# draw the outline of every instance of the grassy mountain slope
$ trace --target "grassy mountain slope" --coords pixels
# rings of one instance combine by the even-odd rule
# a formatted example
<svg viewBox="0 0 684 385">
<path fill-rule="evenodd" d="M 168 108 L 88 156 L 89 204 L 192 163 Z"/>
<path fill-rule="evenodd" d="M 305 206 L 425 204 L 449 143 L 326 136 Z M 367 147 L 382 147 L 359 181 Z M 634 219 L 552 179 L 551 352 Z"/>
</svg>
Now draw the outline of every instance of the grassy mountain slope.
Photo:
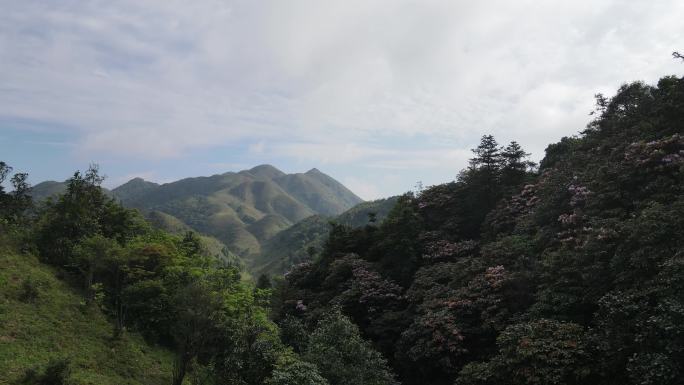
<svg viewBox="0 0 684 385">
<path fill-rule="evenodd" d="M 308 206 L 321 215 L 332 216 L 337 215 L 363 201 L 341 184 L 332 178 L 314 168 L 303 174 L 296 174 L 284 175 L 273 180 L 294 197 Z"/>
<path fill-rule="evenodd" d="M 293 224 L 315 214 L 336 215 L 360 202 L 359 198 L 333 179 L 317 170 L 313 170 L 303 174 L 288 175 L 270 165 L 262 165 L 235 173 L 231 172 L 207 177 L 188 178 L 176 182 L 159 185 L 136 179 L 112 191 L 126 206 L 138 208 L 145 212 L 153 211 L 170 215 L 176 218 L 173 226 L 178 227 L 182 223 L 197 231 L 215 237 L 227 245 L 230 250 L 243 256 L 255 255 L 260 252 L 262 243 Z"/>
<path fill-rule="evenodd" d="M 264 243 L 261 253 L 254 258 L 252 271 L 269 274 L 281 274 L 287 271 L 292 266 L 312 259 L 314 254 L 318 252 L 322 249 L 325 239 L 329 231 L 329 220 L 323 217 L 316 215 L 305 219 L 286 229 Z"/>
<path fill-rule="evenodd" d="M 163 230 L 172 234 L 181 235 L 192 230 L 191 228 L 175 217 L 160 211 L 151 211 L 146 214 L 146 218 L 153 227 Z M 223 242 L 211 236 L 200 234 L 199 236 L 205 249 L 207 254 L 211 255 L 237 266 L 243 267 L 244 264 L 240 257 L 231 252 Z"/>
<path fill-rule="evenodd" d="M 293 265 L 310 260 L 321 251 L 330 230 L 330 221 L 353 227 L 361 227 L 369 223 L 369 214 L 374 212 L 379 223 L 385 218 L 397 201 L 398 197 L 392 197 L 384 199 L 361 203 L 333 218 L 328 218 L 317 215 L 309 217 L 280 232 L 264 242 L 261 253 L 253 259 L 253 271 L 260 273 L 279 275 L 289 270 Z"/>
<path fill-rule="evenodd" d="M 369 214 L 374 213 L 376 216 L 377 221 L 382 221 L 389 213 L 397 202 L 399 197 L 397 196 L 371 201 L 361 203 L 355 206 L 336 217 L 335 221 L 341 224 L 353 227 L 359 227 L 368 224 L 369 220 Z"/>
<path fill-rule="evenodd" d="M 50 181 L 46 181 L 40 183 L 33 186 L 31 191 L 33 198 L 37 201 L 41 201 L 49 197 L 58 195 L 65 192 L 67 187 L 64 182 Z"/>
<path fill-rule="evenodd" d="M 150 191 L 159 187 L 159 184 L 152 182 L 146 181 L 143 179 L 138 177 L 131 180 L 120 186 L 116 188 L 116 197 L 121 200 L 129 201 L 134 199 Z"/>
<path fill-rule="evenodd" d="M 169 214 L 159 211 L 154 210 L 147 213 L 146 216 L 147 220 L 155 227 L 164 230 L 173 234 L 181 234 L 192 230 L 189 226 L 184 223 L 177 218 Z"/>
<path fill-rule="evenodd" d="M 42 264 L 35 257 L 28 255 L 18 255 L 5 245 L 0 247 L 0 384 L 16 383 L 31 368 L 41 371 L 51 359 L 70 359 L 73 384 L 119 385 L 124 384 L 170 384 L 173 358 L 170 351 L 146 344 L 142 338 L 134 333 L 128 333 L 119 341 L 112 340 L 112 325 L 97 308 L 87 308 L 82 305 L 82 297 L 64 282 L 57 278 L 60 274 L 57 270 Z M 36 299 L 27 298 L 26 281 L 38 288 Z"/>
</svg>

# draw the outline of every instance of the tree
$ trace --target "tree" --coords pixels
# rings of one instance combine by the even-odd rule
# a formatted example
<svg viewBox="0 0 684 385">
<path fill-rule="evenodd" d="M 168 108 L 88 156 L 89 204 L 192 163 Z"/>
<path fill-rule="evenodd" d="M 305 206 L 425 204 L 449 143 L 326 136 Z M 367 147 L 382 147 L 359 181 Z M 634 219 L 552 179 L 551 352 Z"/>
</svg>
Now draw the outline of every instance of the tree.
<svg viewBox="0 0 684 385">
<path fill-rule="evenodd" d="M 179 290 L 174 296 L 172 300 L 174 311 L 174 324 L 172 329 L 174 341 L 176 346 L 176 358 L 174 365 L 172 385 L 182 385 L 185 376 L 193 359 L 206 354 L 211 350 L 213 342 L 220 338 L 224 331 L 222 327 L 225 321 L 225 313 L 223 309 L 223 299 L 220 294 L 212 290 L 208 282 L 204 280 L 197 280 Z"/>
<path fill-rule="evenodd" d="M 496 205 L 503 195 L 501 175 L 504 163 L 500 147 L 492 135 L 484 135 L 481 139 L 479 146 L 471 151 L 476 155 L 471 158 L 469 168 L 460 173 L 458 179 L 458 192 L 461 209 L 459 215 L 463 220 L 465 235 L 469 238 L 474 238 L 479 235 L 480 227 L 486 216 Z"/>
<path fill-rule="evenodd" d="M 497 384 L 524 385 L 581 384 L 593 382 L 587 380 L 590 373 L 590 355 L 584 332 L 579 325 L 544 319 L 513 325 L 505 330 L 498 338 L 499 353 L 487 363 L 473 363 L 466 365 L 455 384 L 472 385 Z"/>
<path fill-rule="evenodd" d="M 320 375 L 316 366 L 310 363 L 302 361 L 291 355 L 284 355 L 273 371 L 270 378 L 265 383 L 265 385 L 328 385 L 329 383 Z"/>
<path fill-rule="evenodd" d="M 83 287 L 86 292 L 86 302 L 90 303 L 95 300 L 96 292 L 95 282 L 96 274 L 102 271 L 109 261 L 118 259 L 122 252 L 120 245 L 115 241 L 98 234 L 84 239 L 83 239 L 73 248 L 72 262 L 77 270 L 81 273 L 83 280 Z M 112 272 L 108 271 L 105 273 L 109 274 Z"/>
<path fill-rule="evenodd" d="M 471 150 L 475 156 L 470 159 L 470 167 L 474 169 L 483 169 L 492 175 L 494 175 L 500 169 L 502 157 L 501 150 L 495 138 L 491 135 L 485 135 L 481 137 L 480 144 L 476 148 Z"/>
<path fill-rule="evenodd" d="M 501 181 L 504 186 L 509 187 L 519 187 L 523 182 L 527 173 L 527 170 L 535 166 L 534 162 L 527 160 L 530 154 L 525 152 L 522 148 L 516 141 L 512 141 L 501 153 L 502 164 L 501 175 Z"/>
<path fill-rule="evenodd" d="M 89 168 L 85 176 L 77 171 L 67 182 L 67 191 L 58 197 L 56 201 L 48 201 L 47 206 L 39 227 L 37 243 L 42 257 L 55 264 L 64 265 L 69 264 L 72 248 L 83 238 L 94 235 L 100 232 L 101 219 L 107 198 L 102 192 L 100 186 L 102 179 L 98 174 L 98 169 L 94 165 Z"/>
<path fill-rule="evenodd" d="M 104 178 L 100 176 L 97 165 L 91 165 L 84 175 L 77 171 L 67 182 L 67 191 L 55 200 L 49 200 L 39 220 L 36 242 L 42 258 L 51 263 L 63 266 L 72 265 L 71 257 L 73 247 L 82 239 L 98 234 L 116 240 L 121 244 L 135 235 L 146 231 L 149 227 L 136 211 L 124 208 L 118 203 L 104 194 L 100 186 Z"/>
<path fill-rule="evenodd" d="M 9 179 L 13 189 L 10 193 L 5 192 L 3 185 L 11 173 L 13 168 L 0 160 L 0 221 L 4 221 L 10 224 L 16 224 L 22 221 L 25 213 L 32 205 L 32 200 L 30 193 L 31 188 L 27 181 L 28 177 L 28 173 L 16 173 Z"/>
<path fill-rule="evenodd" d="M 5 181 L 8 175 L 12 172 L 13 168 L 3 161 L 0 161 L 0 194 L 4 194 L 4 186 L 1 184 L 5 182 Z"/>
<path fill-rule="evenodd" d="M 270 278 L 267 274 L 262 273 L 259 276 L 256 283 L 256 288 L 259 289 L 270 289 L 272 288 L 272 284 Z"/>
<path fill-rule="evenodd" d="M 394 376 L 387 366 L 386 360 L 365 341 L 361 337 L 358 327 L 354 324 L 338 310 L 333 310 L 324 316 L 311 335 L 306 352 L 303 356 L 305 360 L 315 364 L 331 385 L 385 385 L 396 384 Z"/>
</svg>

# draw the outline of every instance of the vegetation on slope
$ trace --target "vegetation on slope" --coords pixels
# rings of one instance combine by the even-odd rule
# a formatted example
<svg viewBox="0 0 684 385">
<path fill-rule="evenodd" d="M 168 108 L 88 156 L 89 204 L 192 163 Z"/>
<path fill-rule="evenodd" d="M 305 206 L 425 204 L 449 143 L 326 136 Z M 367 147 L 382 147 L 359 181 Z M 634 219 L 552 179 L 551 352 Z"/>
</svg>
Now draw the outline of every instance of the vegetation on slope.
<svg viewBox="0 0 684 385">
<path fill-rule="evenodd" d="M 359 198 L 333 179 L 317 171 L 288 175 L 269 165 L 261 165 L 249 170 L 206 177 L 190 178 L 160 186 L 137 178 L 117 188 L 112 191 L 125 205 L 147 211 L 163 212 L 173 216 L 196 231 L 215 237 L 227 245 L 231 252 L 247 257 L 258 253 L 263 242 L 295 223 L 314 214 L 336 215 L 360 202 Z"/>
<path fill-rule="evenodd" d="M 12 171 L 0 161 L 0 231 L 16 244 L 2 261 L 8 267 L 0 272 L 2 306 L 15 307 L 14 313 L 2 313 L 0 354 L 8 371 L 19 376 L 27 361 L 49 359 L 45 351 L 31 345 L 35 341 L 54 341 L 55 330 L 36 327 L 29 342 L 24 325 L 46 322 L 68 331 L 84 329 L 86 358 L 73 353 L 79 369 L 59 361 L 25 374 L 25 382 L 46 384 L 101 377 L 138 380 L 137 364 L 150 365 L 149 382 L 166 379 L 173 385 L 192 383 L 262 385 L 391 385 L 396 384 L 477 385 L 682 384 L 684 357 L 684 78 L 664 77 L 656 87 L 638 83 L 624 85 L 613 98 L 597 97 L 597 117 L 582 134 L 549 146 L 539 168 L 527 160 L 528 154 L 515 142 L 501 147 L 491 135 L 483 136 L 467 169 L 463 170 L 456 181 L 399 197 L 386 218 L 360 227 L 334 222 L 317 259 L 294 267 L 282 281 L 260 277 L 255 287 L 241 280 L 238 268 L 207 252 L 199 237 L 191 232 L 179 236 L 152 229 L 136 210 L 127 209 L 103 193 L 96 168 L 71 178 L 64 193 L 33 210 L 25 173 L 12 176 L 13 191 L 6 193 L 2 184 Z M 203 190 L 212 184 L 222 195 L 242 184 L 230 185 L 235 178 L 251 178 L 235 198 L 255 203 L 251 208 L 275 207 L 272 199 L 258 204 L 257 190 L 277 191 L 267 179 L 283 177 L 271 168 L 263 167 L 248 173 L 199 180 Z M 300 248 L 315 241 L 317 225 L 313 219 L 296 239 Z M 96 365 L 102 345 L 114 350 L 104 369 Z M 201 211 L 220 202 L 205 196 L 193 198 Z M 108 321 L 112 325 L 109 340 L 95 337 Z M 165 372 L 165 348 L 173 353 L 172 373 Z M 86 310 L 77 315 L 72 304 L 78 297 Z M 54 271 L 64 275 L 63 284 L 49 276 Z M 16 250 L 37 251 L 39 260 Z M 145 346 L 136 335 L 142 335 L 154 347 Z M 188 189 L 200 189 L 196 184 L 183 182 Z M 44 314 L 54 309 L 58 318 Z"/>
<path fill-rule="evenodd" d="M 295 265 L 314 260 L 320 254 L 331 227 L 331 223 L 341 224 L 353 227 L 360 227 L 370 224 L 378 224 L 382 222 L 396 202 L 398 197 L 377 200 L 360 203 L 336 217 L 328 218 L 317 216 L 312 216 L 303 220 L 280 232 L 264 242 L 260 253 L 253 258 L 251 270 L 258 274 L 279 276 L 287 272 Z"/>
<path fill-rule="evenodd" d="M 11 168 L 0 162 L 0 309 L 0 355 L 2 359 L 0 381 L 35 385 L 94 384 L 155 384 L 332 385 L 350 384 L 349 379 L 340 377 L 339 373 L 351 373 L 370 384 L 389 385 L 394 383 L 394 377 L 383 358 L 362 337 L 350 320 L 337 311 L 331 311 L 310 337 L 299 339 L 299 347 L 309 347 L 304 351 L 296 350 L 282 343 L 280 329 L 268 318 L 271 290 L 263 285 L 256 286 L 242 279 L 238 266 L 227 261 L 212 248 L 212 243 L 192 232 L 176 235 L 152 228 L 137 211 L 125 208 L 102 192 L 97 167 L 92 167 L 84 174 L 78 172 L 68 181 L 66 191 L 33 209 L 25 174 L 17 173 L 11 179 L 14 190 L 6 193 L 1 183 L 11 174 Z M 159 216 L 164 222 L 172 218 Z"/>
<path fill-rule="evenodd" d="M 169 384 L 174 356 L 170 350 L 146 343 L 138 333 L 128 333 L 124 338 L 112 340 L 112 324 L 98 308 L 86 306 L 81 293 L 62 279 L 64 273 L 57 269 L 41 264 L 35 256 L 28 254 L 18 254 L 4 236 L 0 244 L 0 339 L 0 384 L 18 383 L 33 371 L 40 373 L 47 367 L 62 360 L 68 360 L 71 368 L 71 380 L 73 384 L 100 384 L 104 385 L 137 384 Z"/>
<path fill-rule="evenodd" d="M 189 178 L 161 185 L 136 178 L 108 192 L 126 206 L 140 209 L 155 223 L 171 226 L 177 229 L 184 226 L 201 233 L 218 239 L 225 244 L 232 253 L 248 259 L 260 252 L 262 244 L 279 232 L 312 215 L 335 216 L 363 201 L 354 194 L 332 178 L 315 169 L 299 174 L 286 174 L 270 165 L 260 165 L 249 170 L 206 177 Z M 34 186 L 33 197 L 37 202 L 66 192 L 66 183 L 47 181 Z M 162 217 L 162 213 L 171 217 Z"/>
<path fill-rule="evenodd" d="M 383 224 L 363 227 L 333 226 L 320 259 L 292 270 L 280 285 L 274 304 L 282 327 L 299 322 L 307 333 L 331 304 L 340 307 L 389 360 L 404 385 L 435 384 L 535 384 L 682 384 L 684 361 L 684 78 L 664 77 L 655 87 L 636 82 L 622 86 L 613 98 L 597 97 L 597 117 L 581 134 L 550 145 L 538 169 L 530 167 L 524 151 L 515 142 L 501 148 L 491 136 L 483 137 L 468 168 L 452 183 L 430 187 L 419 194 L 403 196 Z"/>
</svg>

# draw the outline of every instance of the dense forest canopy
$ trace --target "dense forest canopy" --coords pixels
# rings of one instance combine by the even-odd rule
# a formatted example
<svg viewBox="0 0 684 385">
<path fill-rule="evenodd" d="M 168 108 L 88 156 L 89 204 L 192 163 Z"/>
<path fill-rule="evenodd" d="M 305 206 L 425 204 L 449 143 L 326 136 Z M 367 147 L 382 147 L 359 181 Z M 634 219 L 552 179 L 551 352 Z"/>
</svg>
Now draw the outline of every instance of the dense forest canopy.
<svg viewBox="0 0 684 385">
<path fill-rule="evenodd" d="M 3 259 L 38 257 L 41 264 L 50 266 L 82 299 L 81 314 L 102 314 L 112 323 L 111 344 L 139 334 L 148 344 L 172 351 L 172 369 L 158 382 L 174 384 L 364 385 L 473 384 L 681 384 L 684 376 L 684 79 L 670 76 L 651 86 L 639 82 L 623 85 L 611 99 L 598 95 L 596 116 L 581 134 L 548 146 L 544 159 L 536 166 L 517 142 L 500 145 L 492 135 L 483 136 L 467 168 L 452 182 L 401 195 L 382 222 L 371 215 L 365 227 L 335 222 L 320 250 L 311 251 L 312 260 L 298 265 L 282 277 L 262 276 L 254 283 L 245 278 L 240 266 L 213 255 L 195 232 L 174 235 L 152 227 L 136 210 L 125 208 L 103 192 L 97 166 L 74 174 L 61 195 L 34 206 L 24 172 L 12 175 L 10 166 L 0 162 L 0 182 L 11 181 L 11 192 L 0 186 L 0 224 Z M 44 384 L 83 382 L 83 366 L 59 355 L 59 348 L 53 361 L 24 365 L 25 358 L 13 358 L 2 364 L 11 381 Z M 37 306 L 49 289 L 26 277 L 17 277 L 4 294 L 3 306 Z M 0 335 L 10 331 L 7 312 L 0 319 Z"/>
<path fill-rule="evenodd" d="M 597 97 L 597 116 L 579 136 L 566 138 L 549 146 L 538 168 L 528 161 L 526 152 L 515 142 L 501 147 L 491 135 L 483 137 L 469 164 L 455 182 L 433 186 L 417 194 L 405 194 L 382 225 L 355 229 L 343 226 L 334 226 L 320 260 L 300 266 L 291 272 L 278 291 L 277 317 L 283 322 L 293 317 L 304 326 L 313 324 L 330 305 L 340 307 L 387 358 L 402 384 L 682 384 L 684 356 L 684 270 L 684 199 L 684 80 L 665 76 L 654 87 L 641 83 L 624 84 L 613 98 Z"/>
</svg>

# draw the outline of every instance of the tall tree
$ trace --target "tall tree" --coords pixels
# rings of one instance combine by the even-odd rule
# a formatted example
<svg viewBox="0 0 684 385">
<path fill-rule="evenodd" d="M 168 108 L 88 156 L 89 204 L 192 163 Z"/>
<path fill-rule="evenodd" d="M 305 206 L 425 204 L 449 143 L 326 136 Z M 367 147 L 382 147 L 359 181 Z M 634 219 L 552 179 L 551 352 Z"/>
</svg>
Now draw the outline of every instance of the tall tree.
<svg viewBox="0 0 684 385">
<path fill-rule="evenodd" d="M 146 229 L 147 225 L 137 212 L 123 207 L 111 198 L 107 197 L 102 190 L 100 185 L 104 179 L 99 173 L 98 165 L 91 165 L 84 175 L 77 171 L 67 182 L 67 191 L 55 200 L 48 200 L 46 208 L 38 224 L 37 245 L 43 258 L 56 265 L 70 265 L 72 254 L 72 249 L 81 239 L 98 234 L 114 239 L 121 243 Z"/>
<path fill-rule="evenodd" d="M 386 360 L 365 341 L 361 337 L 358 327 L 337 310 L 333 310 L 322 319 L 312 334 L 304 358 L 308 361 L 314 363 L 331 385 L 391 385 L 396 383 L 393 375 L 387 366 Z"/>
<path fill-rule="evenodd" d="M 30 186 L 27 180 L 29 175 L 26 173 L 16 173 L 9 179 L 13 189 L 10 193 L 6 192 L 3 185 L 14 169 L 4 162 L 0 161 L 0 221 L 4 221 L 10 224 L 16 224 L 21 221 L 25 213 L 32 205 L 32 200 L 30 194 Z"/>
<path fill-rule="evenodd" d="M 516 141 L 512 141 L 501 153 L 502 166 L 501 173 L 501 182 L 506 188 L 516 187 L 523 183 L 529 169 L 535 166 L 535 163 L 527 159 L 531 154 L 525 152 L 521 146 Z"/>
</svg>

